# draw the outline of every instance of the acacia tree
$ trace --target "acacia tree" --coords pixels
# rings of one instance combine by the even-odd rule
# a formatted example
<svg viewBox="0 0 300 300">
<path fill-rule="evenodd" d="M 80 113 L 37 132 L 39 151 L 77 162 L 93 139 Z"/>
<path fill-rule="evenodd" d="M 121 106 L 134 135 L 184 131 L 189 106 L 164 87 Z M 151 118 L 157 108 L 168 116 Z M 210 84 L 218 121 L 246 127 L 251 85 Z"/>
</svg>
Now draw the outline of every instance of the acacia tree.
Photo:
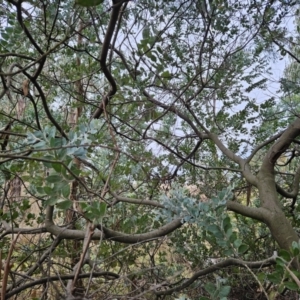
<svg viewBox="0 0 300 300">
<path fill-rule="evenodd" d="M 296 112 L 286 128 L 267 117 L 276 99 L 263 97 L 263 90 L 268 88 L 269 53 L 279 50 L 298 60 L 292 50 L 284 47 L 291 34 L 281 25 L 295 10 L 293 1 L 137 1 L 114 0 L 111 4 L 101 1 L 23 1 L 10 0 L 1 2 L 1 102 L 1 141 L 2 221 L 1 246 L 5 261 L 1 296 L 5 300 L 17 294 L 20 300 L 32 286 L 31 297 L 116 299 L 129 296 L 135 299 L 151 299 L 175 295 L 184 290 L 192 297 L 209 294 L 214 298 L 229 295 L 229 286 L 199 286 L 198 278 L 224 268 L 222 276 L 226 276 L 226 266 L 237 265 L 250 268 L 261 268 L 275 263 L 275 258 L 267 256 L 277 247 L 283 250 L 288 262 L 299 248 L 296 222 L 287 208 L 290 203 L 285 199 L 292 199 L 292 209 L 296 208 L 300 174 L 295 155 L 283 166 L 277 163 L 296 145 L 300 130 L 300 120 Z M 269 251 L 255 251 L 263 245 L 259 235 L 267 230 L 278 245 Z M 223 258 L 218 264 L 204 268 L 207 258 L 213 256 Z M 261 98 L 252 98 L 252 90 L 260 91 Z M 297 257 L 292 264 L 299 270 Z"/>
</svg>

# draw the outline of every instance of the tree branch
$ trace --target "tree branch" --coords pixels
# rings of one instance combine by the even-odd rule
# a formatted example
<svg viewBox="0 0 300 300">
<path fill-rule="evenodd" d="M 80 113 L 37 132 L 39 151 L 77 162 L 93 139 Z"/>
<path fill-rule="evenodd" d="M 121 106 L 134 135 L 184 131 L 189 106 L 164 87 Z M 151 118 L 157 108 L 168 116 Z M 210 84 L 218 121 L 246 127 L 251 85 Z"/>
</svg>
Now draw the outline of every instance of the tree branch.
<svg viewBox="0 0 300 300">
<path fill-rule="evenodd" d="M 232 258 L 226 260 L 215 264 L 209 267 L 204 269 L 197 272 L 190 278 L 184 281 L 183 283 L 176 287 L 168 289 L 169 290 L 155 292 L 156 295 L 170 295 L 174 292 L 182 290 L 190 285 L 200 277 L 201 277 L 227 267 L 234 266 L 247 267 L 255 269 L 266 267 L 273 265 L 276 263 L 276 258 L 274 256 L 262 261 L 250 262 Z"/>
<path fill-rule="evenodd" d="M 209 137 L 216 145 L 222 152 L 224 155 L 239 165 L 241 169 L 243 174 L 249 183 L 250 183 L 255 186 L 257 186 L 257 177 L 251 173 L 250 167 L 247 161 L 247 160 L 244 159 L 238 156 L 234 153 L 228 148 L 226 147 L 216 134 L 211 133 L 210 132 Z"/>
<path fill-rule="evenodd" d="M 279 133 L 270 138 L 262 143 L 258 145 L 253 149 L 251 153 L 246 160 L 247 163 L 249 163 L 254 156 L 260 149 L 269 144 L 280 137 L 284 131 L 283 131 Z"/>
<path fill-rule="evenodd" d="M 300 172 L 300 167 L 298 167 L 295 173 L 295 174 L 292 186 L 293 187 L 292 191 L 289 192 L 284 189 L 277 184 L 276 183 L 276 188 L 277 192 L 278 192 L 283 196 L 287 198 L 294 198 L 298 195 L 299 191 Z"/>
<path fill-rule="evenodd" d="M 1 224 L 3 225 L 4 231 L 1 235 L 0 238 L 0 240 L 4 237 L 10 234 L 18 233 L 23 234 L 36 234 L 43 233 L 47 232 L 47 231 L 46 227 L 34 228 L 18 228 L 9 226 L 5 221 L 2 221 Z"/>
<path fill-rule="evenodd" d="M 182 219 L 175 219 L 169 223 L 157 229 L 147 233 L 137 234 L 131 235 L 133 234 L 126 234 L 111 230 L 103 226 L 99 225 L 98 224 L 98 228 L 104 232 L 106 241 L 108 239 L 119 242 L 130 244 L 136 243 L 164 236 L 172 232 L 178 228 L 182 226 Z"/>
<path fill-rule="evenodd" d="M 106 61 L 110 44 L 116 25 L 118 21 L 118 17 L 122 6 L 125 1 L 124 0 L 118 1 L 114 0 L 113 3 L 111 15 L 109 24 L 106 33 L 103 44 L 102 49 L 100 60 L 100 64 L 103 72 L 106 78 L 109 82 L 111 87 L 109 91 L 103 98 L 97 109 L 92 116 L 92 118 L 99 118 L 103 112 L 105 107 L 108 103 L 110 99 L 117 91 L 117 86 L 115 81 L 112 75 L 107 66 Z"/>
<path fill-rule="evenodd" d="M 175 230 L 180 227 L 181 227 L 182 223 L 181 219 L 176 219 L 165 225 L 157 229 L 150 232 L 139 234 L 126 234 L 111 230 L 101 225 L 95 227 L 102 231 L 98 232 L 94 232 L 91 238 L 93 240 L 100 240 L 101 237 L 104 240 L 110 240 L 119 242 L 123 243 L 132 244 L 145 241 L 167 235 Z M 54 224 L 53 219 L 53 207 L 49 206 L 46 211 L 45 226 L 48 232 L 62 239 L 76 239 L 83 240 L 85 236 L 85 231 L 81 230 L 75 230 L 66 228 L 62 228 Z"/>
<path fill-rule="evenodd" d="M 38 279 L 34 281 L 23 285 L 17 288 L 6 294 L 6 298 L 4 299 L 8 299 L 26 289 L 34 287 L 34 286 L 49 282 L 73 279 L 75 275 L 71 274 L 69 275 L 51 276 L 43 278 Z M 106 277 L 106 279 L 117 279 L 121 276 L 117 274 L 112 272 L 105 271 L 103 272 L 97 272 L 80 274 L 79 273 L 78 278 L 90 278 L 91 276 L 96 277 Z"/>
<path fill-rule="evenodd" d="M 297 118 L 282 134 L 275 144 L 270 148 L 265 157 L 262 164 L 261 169 L 265 172 L 272 173 L 272 175 L 274 171 L 274 167 L 275 163 L 280 156 L 285 152 L 296 137 L 300 135 L 300 118 Z"/>
<path fill-rule="evenodd" d="M 26 271 L 26 276 L 30 276 L 37 270 L 53 251 L 54 251 L 61 241 L 61 239 L 57 238 L 56 238 L 47 250 L 43 253 L 38 261 Z M 14 287 L 15 287 L 23 283 L 25 279 L 23 278 L 20 279 L 14 282 Z M 12 286 L 8 287 L 7 288 L 7 292 L 12 290 Z M 8 292 L 7 295 L 9 294 Z"/>
<path fill-rule="evenodd" d="M 246 217 L 249 217 L 257 220 L 261 222 L 265 222 L 266 218 L 266 214 L 270 212 L 269 211 L 261 207 L 259 208 L 255 208 L 246 206 L 234 201 L 227 201 L 227 209 L 231 211 L 235 212 L 242 215 Z"/>
<path fill-rule="evenodd" d="M 141 199 L 137 199 L 120 196 L 112 192 L 110 192 L 117 201 L 118 202 L 123 202 L 135 204 L 140 205 L 145 205 L 152 206 L 158 208 L 164 208 L 164 206 L 158 202 L 150 200 Z"/>
</svg>

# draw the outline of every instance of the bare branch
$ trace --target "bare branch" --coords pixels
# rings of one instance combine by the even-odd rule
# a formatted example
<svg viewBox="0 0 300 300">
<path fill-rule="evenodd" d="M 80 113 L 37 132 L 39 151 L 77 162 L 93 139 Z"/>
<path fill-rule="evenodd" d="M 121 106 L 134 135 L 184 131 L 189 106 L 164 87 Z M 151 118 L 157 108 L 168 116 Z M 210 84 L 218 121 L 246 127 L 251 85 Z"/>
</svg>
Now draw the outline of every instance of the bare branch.
<svg viewBox="0 0 300 300">
<path fill-rule="evenodd" d="M 106 61 L 108 53 L 108 51 L 110 47 L 110 42 L 112 38 L 115 28 L 118 22 L 118 19 L 121 8 L 124 2 L 127 2 L 123 0 L 121 1 L 113 1 L 114 5 L 112 10 L 109 24 L 106 33 L 103 44 L 102 49 L 100 60 L 100 64 L 103 72 L 106 78 L 109 82 L 111 86 L 111 87 L 110 91 L 106 94 L 99 105 L 98 109 L 93 114 L 92 118 L 99 118 L 103 112 L 104 108 L 108 103 L 110 99 L 117 91 L 117 86 L 115 81 L 112 75 L 107 66 Z"/>
<path fill-rule="evenodd" d="M 34 287 L 34 286 L 49 282 L 59 281 L 64 280 L 73 279 L 75 275 L 71 274 L 69 275 L 51 276 L 38 279 L 29 283 L 23 285 L 19 287 L 14 289 L 10 292 L 6 294 L 6 299 L 7 299 L 17 294 L 26 289 Z M 102 272 L 97 272 L 80 274 L 79 273 L 78 278 L 89 278 L 90 276 L 97 277 L 104 277 L 108 280 L 113 279 L 117 279 L 121 276 L 117 274 L 112 272 L 104 271 Z"/>
<path fill-rule="evenodd" d="M 178 286 L 168 289 L 169 290 L 155 292 L 156 295 L 170 295 L 174 292 L 182 290 L 190 285 L 200 277 L 204 276 L 208 274 L 212 273 L 224 268 L 232 266 L 248 267 L 252 269 L 257 269 L 267 267 L 276 263 L 276 258 L 274 256 L 262 261 L 258 261 L 250 262 L 232 258 L 226 260 L 215 264 L 209 267 L 199 271 L 195 273 L 192 277 L 188 279 Z"/>
<path fill-rule="evenodd" d="M 297 197 L 298 193 L 299 193 L 299 189 L 300 173 L 300 167 L 298 167 L 295 173 L 293 182 L 292 187 L 292 191 L 289 192 L 284 189 L 277 184 L 276 185 L 276 190 L 283 196 L 287 198 L 293 198 Z"/>
<path fill-rule="evenodd" d="M 268 139 L 262 143 L 258 145 L 253 149 L 251 153 L 246 160 L 247 163 L 249 163 L 256 153 L 265 146 L 269 144 L 277 139 L 281 136 L 284 131 L 281 132 Z"/>
<path fill-rule="evenodd" d="M 140 205 L 146 205 L 155 207 L 160 208 L 164 208 L 164 206 L 158 202 L 150 200 L 144 199 L 137 199 L 120 196 L 112 192 L 110 192 L 117 201 L 118 202 L 125 202 Z"/>
<path fill-rule="evenodd" d="M 296 137 L 300 135 L 300 118 L 297 118 L 281 135 L 280 137 L 274 145 L 270 148 L 263 161 L 261 169 L 265 172 L 272 173 L 274 172 L 274 167 L 275 163 L 280 156 L 285 152 Z"/>
</svg>

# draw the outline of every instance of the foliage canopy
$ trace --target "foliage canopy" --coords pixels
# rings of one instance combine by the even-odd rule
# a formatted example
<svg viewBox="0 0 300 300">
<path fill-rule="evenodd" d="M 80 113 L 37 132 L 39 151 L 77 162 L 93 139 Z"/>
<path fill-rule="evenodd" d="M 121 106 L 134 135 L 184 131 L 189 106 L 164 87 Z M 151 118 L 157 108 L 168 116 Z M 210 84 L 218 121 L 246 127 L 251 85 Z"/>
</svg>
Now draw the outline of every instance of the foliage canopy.
<svg viewBox="0 0 300 300">
<path fill-rule="evenodd" d="M 36 1 L 8 0 L 0 2 L 0 70 L 1 82 L 0 135 L 1 226 L 0 245 L 3 262 L 1 298 L 62 299 L 169 299 L 184 297 L 192 299 L 225 299 L 233 295 L 237 286 L 245 286 L 248 278 L 268 297 L 269 291 L 263 284 L 270 281 L 279 293 L 299 290 L 299 240 L 297 231 L 300 226 L 298 217 L 300 120 L 299 113 L 299 20 L 296 20 L 296 31 L 291 30 L 291 21 L 299 12 L 295 1 L 287 0 L 192 0 L 156 1 L 50 0 Z M 287 55 L 291 61 L 278 87 L 277 95 L 270 96 L 269 87 L 272 83 L 271 65 Z M 278 258 L 272 255 L 274 250 L 280 250 Z"/>
</svg>

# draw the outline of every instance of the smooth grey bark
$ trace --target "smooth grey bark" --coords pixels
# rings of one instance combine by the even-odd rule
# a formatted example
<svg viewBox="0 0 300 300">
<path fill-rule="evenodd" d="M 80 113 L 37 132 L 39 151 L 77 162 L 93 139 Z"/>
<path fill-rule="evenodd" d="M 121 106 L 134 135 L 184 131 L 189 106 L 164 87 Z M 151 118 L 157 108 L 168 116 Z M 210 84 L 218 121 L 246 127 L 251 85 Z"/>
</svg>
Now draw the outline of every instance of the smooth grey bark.
<svg viewBox="0 0 300 300">
<path fill-rule="evenodd" d="M 152 231 L 146 233 L 136 234 L 126 234 L 109 229 L 101 225 L 96 226 L 101 230 L 94 232 L 91 238 L 93 240 L 110 240 L 119 242 L 123 243 L 132 244 L 136 243 L 143 242 L 164 236 L 169 234 L 178 228 L 183 225 L 181 217 L 172 221 L 164 225 L 159 228 Z M 46 212 L 45 225 L 46 231 L 52 234 L 61 239 L 74 239 L 83 240 L 85 236 L 85 231 L 81 230 L 69 229 L 65 227 L 60 227 L 56 225 L 53 221 L 53 206 L 48 206 Z"/>
<path fill-rule="evenodd" d="M 242 174 L 250 182 L 255 184 L 258 189 L 261 206 L 260 208 L 251 208 L 232 202 L 228 202 L 228 209 L 240 214 L 253 218 L 265 223 L 268 227 L 273 237 L 281 248 L 289 251 L 293 241 L 298 241 L 299 237 L 284 212 L 278 196 L 278 192 L 282 195 L 296 197 L 299 190 L 299 169 L 297 169 L 294 179 L 292 190 L 290 193 L 286 192 L 276 184 L 275 169 L 276 162 L 280 157 L 289 147 L 296 137 L 300 135 L 300 118 L 297 118 L 284 132 L 279 135 L 277 140 L 268 151 L 265 156 L 260 169 L 255 180 L 252 175 L 248 176 L 248 170 Z M 298 262 L 294 262 L 294 267 L 299 268 Z M 242 162 L 235 158 L 235 161 L 240 163 L 240 167 Z"/>
<path fill-rule="evenodd" d="M 261 206 L 268 210 L 269 212 L 266 216 L 265 222 L 268 226 L 273 236 L 281 248 L 289 250 L 293 241 L 298 241 L 299 237 L 284 213 L 278 196 L 274 167 L 277 160 L 289 147 L 295 138 L 300 135 L 300 120 L 298 117 L 283 133 L 266 154 L 259 172 L 257 176 L 258 180 L 258 189 L 261 202 Z M 294 183 L 297 187 L 299 184 L 299 176 L 294 177 L 298 182 Z"/>
</svg>

